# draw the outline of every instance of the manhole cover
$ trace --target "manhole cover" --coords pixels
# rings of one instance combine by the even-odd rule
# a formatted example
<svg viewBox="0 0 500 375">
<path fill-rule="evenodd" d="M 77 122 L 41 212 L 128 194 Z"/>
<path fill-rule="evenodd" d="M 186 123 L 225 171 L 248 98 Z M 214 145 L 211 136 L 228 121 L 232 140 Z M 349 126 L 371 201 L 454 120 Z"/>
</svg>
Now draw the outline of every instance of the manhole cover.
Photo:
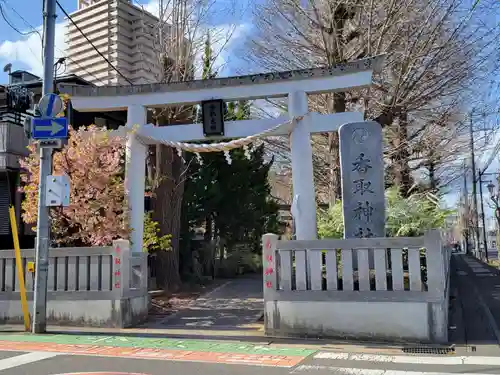
<svg viewBox="0 0 500 375">
<path fill-rule="evenodd" d="M 455 348 L 453 347 L 404 347 L 406 348 L 402 348 L 402 351 L 407 354 L 428 354 L 441 355 L 454 354 L 455 352 Z"/>
</svg>

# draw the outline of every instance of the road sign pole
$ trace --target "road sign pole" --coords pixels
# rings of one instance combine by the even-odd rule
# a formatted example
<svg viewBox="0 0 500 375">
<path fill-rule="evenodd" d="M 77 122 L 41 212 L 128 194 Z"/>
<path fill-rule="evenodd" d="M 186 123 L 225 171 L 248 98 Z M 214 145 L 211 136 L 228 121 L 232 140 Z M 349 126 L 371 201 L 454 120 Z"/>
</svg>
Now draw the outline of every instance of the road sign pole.
<svg viewBox="0 0 500 375">
<path fill-rule="evenodd" d="M 50 226 L 49 207 L 46 206 L 46 184 L 47 176 L 51 174 L 52 168 L 52 149 L 48 148 L 40 147 L 40 169 L 38 210 L 37 233 L 36 242 L 35 285 L 32 323 L 32 333 L 46 333 L 46 327 L 47 284 L 48 274 L 48 267 L 49 263 L 48 259 L 50 242 Z M 46 95 L 52 92 L 53 88 L 53 84 L 55 31 L 56 9 L 56 0 L 44 0 L 44 19 L 43 62 L 44 67 L 43 86 L 43 94 Z"/>
</svg>

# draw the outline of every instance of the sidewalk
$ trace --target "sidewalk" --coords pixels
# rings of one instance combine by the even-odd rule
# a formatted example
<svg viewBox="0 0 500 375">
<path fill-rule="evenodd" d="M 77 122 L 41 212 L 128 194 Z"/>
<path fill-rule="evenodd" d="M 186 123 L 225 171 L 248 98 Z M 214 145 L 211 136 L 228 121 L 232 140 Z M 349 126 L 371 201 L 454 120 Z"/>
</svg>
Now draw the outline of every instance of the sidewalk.
<svg viewBox="0 0 500 375">
<path fill-rule="evenodd" d="M 450 283 L 451 297 L 451 303 L 449 327 L 450 327 L 449 336 L 450 343 L 458 345 L 466 345 L 471 352 L 479 349 L 493 351 L 499 355 L 500 333 L 499 329 L 500 323 L 500 271 L 470 256 L 463 254 L 453 254 L 451 261 L 451 278 Z"/>
</svg>

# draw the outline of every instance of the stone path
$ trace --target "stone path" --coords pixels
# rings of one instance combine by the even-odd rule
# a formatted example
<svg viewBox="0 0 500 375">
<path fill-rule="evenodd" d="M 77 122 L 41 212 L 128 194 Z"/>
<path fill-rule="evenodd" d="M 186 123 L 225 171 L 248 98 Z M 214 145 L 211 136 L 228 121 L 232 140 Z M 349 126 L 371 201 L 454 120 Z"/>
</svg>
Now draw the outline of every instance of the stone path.
<svg viewBox="0 0 500 375">
<path fill-rule="evenodd" d="M 260 326 L 255 326 L 255 324 L 263 314 L 263 298 L 262 277 L 249 277 L 230 280 L 217 288 L 193 301 L 185 308 L 176 313 L 158 321 L 150 322 L 144 325 L 144 328 L 175 328 L 187 330 L 227 330 L 236 329 L 240 330 L 249 329 L 258 330 Z"/>
</svg>

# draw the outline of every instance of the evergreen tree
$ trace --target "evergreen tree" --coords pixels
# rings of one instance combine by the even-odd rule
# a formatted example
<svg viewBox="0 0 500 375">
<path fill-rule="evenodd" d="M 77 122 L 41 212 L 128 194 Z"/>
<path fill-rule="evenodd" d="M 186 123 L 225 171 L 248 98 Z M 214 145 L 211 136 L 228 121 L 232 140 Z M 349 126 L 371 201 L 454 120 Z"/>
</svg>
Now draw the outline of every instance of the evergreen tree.
<svg viewBox="0 0 500 375">
<path fill-rule="evenodd" d="M 212 72 L 212 68 L 214 60 L 213 55 L 213 51 L 211 47 L 211 42 L 210 33 L 207 33 L 207 38 L 205 42 L 205 47 L 203 59 L 203 66 L 202 79 L 212 79 L 216 77 L 217 76 L 217 72 Z"/>
<path fill-rule="evenodd" d="M 264 158 L 264 147 L 260 146 L 252 151 L 250 159 L 245 156 L 244 150 L 238 149 L 231 151 L 232 164 L 228 164 L 222 152 L 201 154 L 203 162 L 201 166 L 193 154 L 188 155 L 190 168 L 185 187 L 183 211 L 184 234 L 188 238 L 191 228 L 204 225 L 206 229 L 206 239 L 217 236 L 224 238 L 230 250 L 235 244 L 245 243 L 259 254 L 261 236 L 267 232 L 278 232 L 278 205 L 270 198 L 270 186 L 268 182 L 268 172 L 273 162 L 265 163 Z M 251 108 L 249 101 L 227 102 L 225 117 L 225 121 L 236 121 L 250 118 Z M 217 74 L 212 72 L 212 50 L 210 44 L 210 38 L 207 36 L 203 61 L 203 79 L 214 78 Z M 216 233 L 211 233 L 214 226 Z"/>
</svg>

